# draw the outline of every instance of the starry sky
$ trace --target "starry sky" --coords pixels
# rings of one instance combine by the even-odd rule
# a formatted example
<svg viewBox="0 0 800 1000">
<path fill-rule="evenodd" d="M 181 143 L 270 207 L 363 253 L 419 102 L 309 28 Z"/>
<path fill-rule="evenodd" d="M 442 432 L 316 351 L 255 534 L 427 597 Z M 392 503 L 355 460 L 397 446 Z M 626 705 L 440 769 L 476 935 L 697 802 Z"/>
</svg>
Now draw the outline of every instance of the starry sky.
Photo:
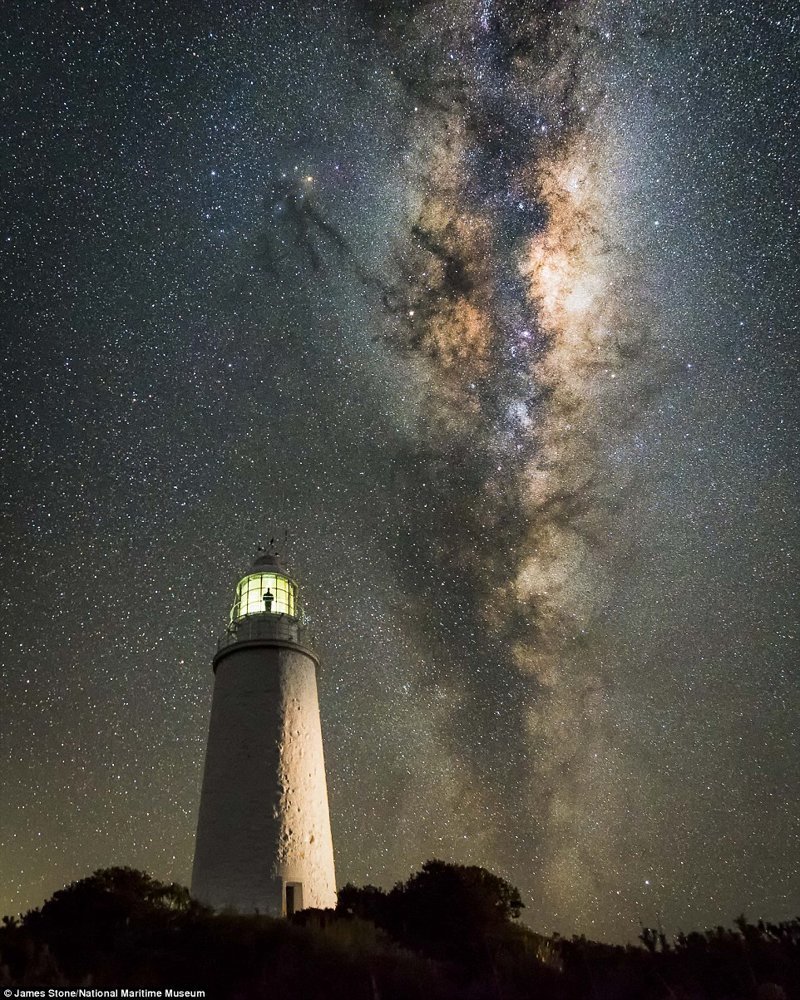
<svg viewBox="0 0 800 1000">
<path fill-rule="evenodd" d="M 776 920 L 796 915 L 800 889 L 800 688 L 796 660 L 798 209 L 797 73 L 800 24 L 789 3 L 436 0 L 309 3 L 10 0 L 0 15 L 2 130 L 2 586 L 0 744 L 0 913 L 18 913 L 97 867 L 125 863 L 188 884 L 212 685 L 211 659 L 239 577 L 273 534 L 300 582 L 316 649 L 338 880 L 389 886 L 432 857 L 489 867 L 521 888 L 531 927 L 616 941 L 635 938 L 641 922 L 689 930 L 747 916 Z"/>
</svg>

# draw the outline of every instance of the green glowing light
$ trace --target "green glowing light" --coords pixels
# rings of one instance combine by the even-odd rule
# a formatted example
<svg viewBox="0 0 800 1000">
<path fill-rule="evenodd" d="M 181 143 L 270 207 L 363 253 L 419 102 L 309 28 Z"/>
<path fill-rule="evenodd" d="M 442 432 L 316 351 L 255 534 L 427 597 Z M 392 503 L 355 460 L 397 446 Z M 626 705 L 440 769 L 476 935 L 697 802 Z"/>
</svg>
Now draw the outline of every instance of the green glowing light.
<svg viewBox="0 0 800 1000">
<path fill-rule="evenodd" d="M 239 582 L 233 607 L 231 611 L 231 621 L 235 621 L 247 616 L 269 612 L 273 614 L 285 614 L 296 617 L 296 585 L 286 577 L 275 573 L 249 574 Z"/>
</svg>

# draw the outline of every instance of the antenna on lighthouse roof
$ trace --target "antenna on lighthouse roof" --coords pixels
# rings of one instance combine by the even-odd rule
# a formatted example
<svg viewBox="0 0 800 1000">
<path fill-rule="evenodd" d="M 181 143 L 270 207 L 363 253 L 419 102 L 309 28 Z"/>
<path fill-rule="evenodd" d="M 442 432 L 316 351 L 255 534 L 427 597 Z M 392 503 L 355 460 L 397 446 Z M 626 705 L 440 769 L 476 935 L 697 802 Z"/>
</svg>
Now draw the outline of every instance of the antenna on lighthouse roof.
<svg viewBox="0 0 800 1000">
<path fill-rule="evenodd" d="M 257 552 L 267 554 L 275 557 L 279 556 L 281 550 L 278 548 L 278 536 L 272 536 L 266 546 L 259 543 L 257 546 Z M 288 538 L 289 536 L 288 529 L 285 529 L 283 535 L 283 545 L 282 550 L 285 551 L 288 546 Z"/>
</svg>

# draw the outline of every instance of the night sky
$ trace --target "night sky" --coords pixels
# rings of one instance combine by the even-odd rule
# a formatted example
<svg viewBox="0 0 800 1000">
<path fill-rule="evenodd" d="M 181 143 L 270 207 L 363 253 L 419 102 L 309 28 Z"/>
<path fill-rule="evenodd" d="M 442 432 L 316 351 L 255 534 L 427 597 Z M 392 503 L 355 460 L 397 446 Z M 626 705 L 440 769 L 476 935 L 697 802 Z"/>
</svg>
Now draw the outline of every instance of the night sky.
<svg viewBox="0 0 800 1000">
<path fill-rule="evenodd" d="M 239 577 L 273 534 L 298 578 L 321 663 L 320 690 L 338 883 L 393 885 L 430 857 L 486 866 L 521 887 L 531 927 L 614 940 L 635 939 L 641 921 L 673 931 L 730 922 L 738 913 L 775 920 L 796 916 L 800 894 L 800 679 L 795 665 L 798 438 L 796 410 L 800 22 L 789 4 L 461 0 L 307 3 L 12 0 L 0 12 L 2 131 L 2 688 L 0 736 L 0 913 L 18 913 L 97 867 L 123 863 L 188 884 L 212 685 L 211 659 Z"/>
</svg>

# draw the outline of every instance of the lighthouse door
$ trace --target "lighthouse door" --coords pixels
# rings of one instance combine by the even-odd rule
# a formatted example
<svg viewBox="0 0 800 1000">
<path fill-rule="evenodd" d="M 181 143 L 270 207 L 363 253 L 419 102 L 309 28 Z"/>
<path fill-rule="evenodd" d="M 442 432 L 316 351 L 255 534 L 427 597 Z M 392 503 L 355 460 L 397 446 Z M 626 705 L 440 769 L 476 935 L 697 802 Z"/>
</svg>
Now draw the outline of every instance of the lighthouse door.
<svg viewBox="0 0 800 1000">
<path fill-rule="evenodd" d="M 286 883 L 285 888 L 285 914 L 287 917 L 302 909 L 302 883 Z"/>
</svg>

